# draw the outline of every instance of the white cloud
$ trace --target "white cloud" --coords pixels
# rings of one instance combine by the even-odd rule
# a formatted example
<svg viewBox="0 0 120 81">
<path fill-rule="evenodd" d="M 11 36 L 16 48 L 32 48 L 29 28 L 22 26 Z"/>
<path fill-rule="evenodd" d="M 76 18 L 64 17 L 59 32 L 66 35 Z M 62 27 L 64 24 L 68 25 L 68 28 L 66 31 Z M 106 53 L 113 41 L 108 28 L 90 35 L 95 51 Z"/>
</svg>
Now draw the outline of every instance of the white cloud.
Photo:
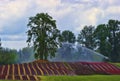
<svg viewBox="0 0 120 81">
<path fill-rule="evenodd" d="M 41 6 L 43 8 L 48 8 L 46 9 L 53 8 L 54 8 L 58 6 L 61 2 L 60 0 L 34 0 L 34 2 L 35 2 L 37 6 Z"/>
<path fill-rule="evenodd" d="M 0 31 L 2 31 L 2 30 L 6 24 L 10 24 L 10 23 L 14 22 L 20 18 L 24 16 L 27 11 L 27 8 L 28 4 L 26 0 L 16 0 L 12 1 L 6 0 L 0 3 L 4 3 L 4 5 L 0 5 Z"/>
<path fill-rule="evenodd" d="M 103 10 L 102 10 L 99 8 L 91 8 L 88 10 L 83 10 L 85 11 L 81 10 L 83 11 L 78 11 L 78 13 L 74 15 L 77 15 L 78 16 L 76 20 L 75 21 L 76 24 L 78 24 L 78 27 L 75 28 L 75 31 L 79 31 L 86 25 L 91 25 L 95 26 L 97 24 L 98 20 L 103 18 L 104 17 L 104 13 Z M 77 7 L 77 9 L 78 9 L 78 8 Z"/>
<path fill-rule="evenodd" d="M 76 11 L 76 14 L 74 14 L 78 16 L 76 20 L 75 21 L 76 24 L 80 23 L 79 24 L 75 29 L 75 31 L 79 31 L 86 25 L 90 25 L 97 26 L 95 25 L 106 23 L 109 19 L 113 18 L 111 19 L 118 19 L 119 21 L 118 15 L 119 17 L 120 11 L 120 6 L 118 5 L 117 5 L 119 0 L 109 0 L 111 1 L 106 0 L 102 1 L 104 0 L 98 0 L 98 2 L 93 4 L 93 3 L 88 5 L 82 4 L 82 7 L 80 7 L 77 3 L 76 9 L 77 13 Z M 87 7 L 91 5 L 92 5 L 94 6 L 91 7 Z M 77 11 L 78 9 L 80 10 L 78 11 Z"/>
<path fill-rule="evenodd" d="M 111 6 L 107 8 L 106 11 L 107 14 L 117 14 L 115 13 L 120 14 L 120 6 Z"/>
<path fill-rule="evenodd" d="M 49 14 L 56 20 L 58 24 L 61 24 L 59 28 L 65 30 L 63 29 L 68 29 L 73 31 L 74 33 L 78 32 L 86 25 L 94 25 L 101 24 L 101 22 L 105 22 L 106 18 L 108 22 L 108 19 L 113 18 L 118 18 L 120 11 L 119 0 L 0 0 L 0 31 L 4 32 L 4 35 L 0 36 L 3 38 L 8 40 L 2 42 L 4 42 L 3 46 L 7 46 L 8 43 L 8 46 L 14 48 L 12 47 L 20 48 L 25 45 L 25 37 L 21 35 L 23 34 L 9 35 L 5 34 L 5 32 L 9 32 L 12 33 L 9 31 L 5 31 L 5 29 L 13 29 L 13 31 L 19 31 L 16 29 L 21 29 L 22 31 L 22 28 L 18 28 L 16 27 L 26 26 L 24 25 L 17 26 L 16 24 L 18 24 L 20 20 L 24 22 L 25 21 L 27 20 L 28 17 L 33 16 L 37 13 L 39 13 L 44 12 Z M 20 46 L 16 46 L 17 43 L 21 45 Z M 22 41 L 18 41 L 19 39 L 24 40 Z M 21 20 L 24 19 L 25 19 L 26 17 L 26 20 Z M 15 41 L 15 42 L 12 41 L 16 40 Z M 108 17 L 111 16 L 113 17 Z M 21 23 L 24 24 L 26 23 Z M 8 28 L 5 28 L 6 27 Z"/>
<path fill-rule="evenodd" d="M 25 34 L 21 34 L 17 35 L 1 35 L 0 38 L 5 41 L 7 40 L 12 41 L 17 41 L 26 40 L 27 38 Z"/>
<path fill-rule="evenodd" d="M 27 46 L 27 45 L 26 41 L 2 41 L 2 47 L 14 49 L 20 50 L 19 49 Z"/>
<path fill-rule="evenodd" d="M 36 3 L 35 4 L 34 8 L 35 6 L 34 13 L 38 13 L 43 12 L 48 13 L 54 18 L 57 20 L 62 18 L 71 12 L 71 7 L 69 6 L 72 6 L 66 3 L 62 3 L 62 1 L 60 0 L 36 0 L 32 3 Z"/>
</svg>

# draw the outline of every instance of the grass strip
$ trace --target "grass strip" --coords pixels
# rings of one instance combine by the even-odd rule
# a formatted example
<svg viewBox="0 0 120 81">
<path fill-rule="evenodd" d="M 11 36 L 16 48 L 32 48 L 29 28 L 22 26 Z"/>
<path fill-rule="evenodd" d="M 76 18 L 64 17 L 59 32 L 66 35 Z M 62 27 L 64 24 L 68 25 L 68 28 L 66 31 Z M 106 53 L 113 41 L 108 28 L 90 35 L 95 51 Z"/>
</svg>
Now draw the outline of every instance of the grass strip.
<svg viewBox="0 0 120 81">
<path fill-rule="evenodd" d="M 120 75 L 89 75 L 85 76 L 87 75 L 83 76 L 84 75 L 80 76 L 40 76 L 41 80 L 42 81 L 119 81 L 120 79 Z"/>
</svg>

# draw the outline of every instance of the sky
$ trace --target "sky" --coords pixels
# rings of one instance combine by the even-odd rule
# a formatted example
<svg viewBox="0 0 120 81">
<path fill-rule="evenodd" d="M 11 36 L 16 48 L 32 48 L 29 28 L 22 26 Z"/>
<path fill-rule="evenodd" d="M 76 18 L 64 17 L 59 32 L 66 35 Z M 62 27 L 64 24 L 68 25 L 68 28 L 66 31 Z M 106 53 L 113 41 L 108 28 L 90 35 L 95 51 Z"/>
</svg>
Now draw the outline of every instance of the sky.
<svg viewBox="0 0 120 81">
<path fill-rule="evenodd" d="M 28 28 L 27 29 L 27 25 L 29 18 L 29 17 L 34 16 L 38 13 L 43 13 L 41 12 L 47 13 L 51 16 L 52 16 L 55 21 L 56 19 L 56 22 L 58 29 L 62 31 L 67 30 L 69 30 L 76 34 L 78 34 L 82 28 L 86 25 L 88 26 L 91 25 L 96 26 L 99 24 L 106 24 L 110 19 L 119 20 L 120 20 L 120 0 L 0 0 L 0 36 L 2 44 L 2 47 L 16 49 L 18 50 L 22 48 L 27 46 L 26 39 L 27 41 L 27 36 L 26 32 Z"/>
</svg>

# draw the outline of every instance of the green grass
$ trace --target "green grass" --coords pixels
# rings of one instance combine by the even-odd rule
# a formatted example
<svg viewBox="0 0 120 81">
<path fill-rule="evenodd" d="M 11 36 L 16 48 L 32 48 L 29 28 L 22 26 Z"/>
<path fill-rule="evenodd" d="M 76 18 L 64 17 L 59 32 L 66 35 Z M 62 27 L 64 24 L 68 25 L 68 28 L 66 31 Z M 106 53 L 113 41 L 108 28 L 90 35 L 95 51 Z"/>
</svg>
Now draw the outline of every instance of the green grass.
<svg viewBox="0 0 120 81">
<path fill-rule="evenodd" d="M 86 76 L 83 75 L 81 76 L 43 76 L 39 77 L 41 78 L 41 81 L 119 81 L 120 79 L 120 75 L 84 75 Z"/>
<path fill-rule="evenodd" d="M 40 81 L 118 81 L 120 80 L 120 75 L 82 75 L 78 76 L 40 76 L 40 80 L 41 79 Z M 23 81 L 21 80 L 0 80 L 1 81 Z"/>
<path fill-rule="evenodd" d="M 120 63 L 111 63 L 113 64 L 119 67 L 120 67 Z"/>
</svg>

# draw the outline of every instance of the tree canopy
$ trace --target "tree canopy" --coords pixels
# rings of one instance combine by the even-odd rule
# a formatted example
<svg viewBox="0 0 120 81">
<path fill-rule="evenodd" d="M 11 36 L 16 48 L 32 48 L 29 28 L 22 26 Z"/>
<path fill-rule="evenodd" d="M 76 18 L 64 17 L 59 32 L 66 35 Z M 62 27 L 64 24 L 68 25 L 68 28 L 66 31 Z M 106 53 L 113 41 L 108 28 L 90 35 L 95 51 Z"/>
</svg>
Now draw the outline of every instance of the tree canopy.
<svg viewBox="0 0 120 81">
<path fill-rule="evenodd" d="M 115 62 L 120 61 L 120 59 L 117 58 L 120 58 L 120 21 L 116 20 L 109 20 L 107 26 L 107 27 L 109 31 L 109 38 L 108 36 L 109 40 L 109 41 L 112 47 L 111 54 L 111 60 L 113 60 Z"/>
<path fill-rule="evenodd" d="M 1 37 L 0 39 L 0 49 L 1 51 L 2 47 L 1 45 L 2 45 L 1 41 Z"/>
<path fill-rule="evenodd" d="M 27 32 L 28 37 L 27 41 L 29 45 L 33 40 L 33 44 L 35 53 L 35 57 L 36 59 L 47 60 L 47 58 L 48 56 L 53 57 L 55 56 L 55 53 L 59 45 L 58 39 L 60 32 L 57 28 L 56 26 L 56 22 L 57 21 L 53 20 L 53 18 L 46 13 L 40 13 L 36 14 L 36 16 L 32 17 L 29 18 L 28 28 L 29 28 Z"/>
<path fill-rule="evenodd" d="M 3 48 L 0 50 L 0 65 L 7 64 L 12 64 L 17 62 L 18 54 L 17 56 L 17 52 L 18 51 L 9 49 L 5 48 L 7 49 Z"/>
<path fill-rule="evenodd" d="M 94 47 L 94 40 L 95 42 L 93 34 L 95 29 L 94 26 L 85 26 L 80 32 L 78 35 L 78 36 L 77 40 L 79 44 L 81 44 L 86 47 L 90 49 L 93 49 Z"/>
<path fill-rule="evenodd" d="M 59 38 L 61 42 L 64 42 L 75 43 L 76 39 L 76 38 L 73 32 L 68 30 L 66 30 L 62 32 L 60 38 Z"/>
<path fill-rule="evenodd" d="M 111 52 L 111 45 L 108 40 L 109 32 L 106 24 L 100 24 L 100 26 L 99 24 L 94 32 L 94 36 L 96 41 L 95 40 L 96 46 L 97 48 L 98 46 L 97 50 L 99 50 L 97 51 L 104 55 L 109 57 L 109 56 Z M 109 50 L 109 51 L 108 52 L 108 50 Z"/>
</svg>

